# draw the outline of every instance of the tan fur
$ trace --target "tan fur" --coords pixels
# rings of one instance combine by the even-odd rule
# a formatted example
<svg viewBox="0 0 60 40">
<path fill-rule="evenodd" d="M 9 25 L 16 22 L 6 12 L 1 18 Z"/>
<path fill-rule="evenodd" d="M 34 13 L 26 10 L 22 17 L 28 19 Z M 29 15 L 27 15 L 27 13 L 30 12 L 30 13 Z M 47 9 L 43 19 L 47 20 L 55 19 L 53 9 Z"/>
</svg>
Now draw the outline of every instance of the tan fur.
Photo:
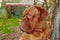
<svg viewBox="0 0 60 40">
<path fill-rule="evenodd" d="M 39 33 L 37 32 L 31 33 L 33 34 L 29 34 L 25 32 L 23 32 L 23 33 L 19 40 L 50 40 L 49 37 L 50 37 L 51 29 L 51 28 L 47 26 L 49 26 L 51 25 L 47 23 L 42 26 L 46 26 L 46 30 L 45 28 L 44 32 Z M 36 29 L 39 31 L 41 29 Z"/>
<path fill-rule="evenodd" d="M 48 14 L 48 13 L 44 8 L 37 6 L 33 6 L 28 8 L 24 11 L 23 16 L 22 20 L 23 24 L 24 25 L 21 24 L 20 28 L 24 31 L 19 40 L 49 40 L 49 38 L 51 31 L 50 24 L 46 22 L 46 18 Z M 29 19 L 29 17 L 30 17 L 30 18 Z M 31 34 L 31 32 L 32 32 L 32 33 Z"/>
</svg>

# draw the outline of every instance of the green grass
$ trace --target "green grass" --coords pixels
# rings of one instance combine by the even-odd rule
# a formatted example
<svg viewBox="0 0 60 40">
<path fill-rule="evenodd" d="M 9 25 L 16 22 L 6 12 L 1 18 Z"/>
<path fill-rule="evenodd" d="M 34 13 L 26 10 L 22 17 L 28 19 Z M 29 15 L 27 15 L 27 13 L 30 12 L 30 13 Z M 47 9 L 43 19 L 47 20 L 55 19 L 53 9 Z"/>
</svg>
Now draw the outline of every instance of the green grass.
<svg viewBox="0 0 60 40">
<path fill-rule="evenodd" d="M 10 33 L 15 32 L 17 27 L 18 27 L 19 23 L 19 19 L 0 19 L 0 33 Z"/>
</svg>

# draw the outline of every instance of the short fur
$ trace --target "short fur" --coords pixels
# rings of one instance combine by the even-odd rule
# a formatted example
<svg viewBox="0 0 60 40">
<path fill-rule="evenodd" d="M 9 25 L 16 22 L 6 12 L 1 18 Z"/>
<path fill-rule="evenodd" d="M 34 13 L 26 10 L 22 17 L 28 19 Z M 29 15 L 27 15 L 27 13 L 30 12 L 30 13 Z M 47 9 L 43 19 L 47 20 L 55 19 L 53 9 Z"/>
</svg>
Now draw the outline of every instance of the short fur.
<svg viewBox="0 0 60 40">
<path fill-rule="evenodd" d="M 48 14 L 48 13 L 43 7 L 37 6 L 33 6 L 28 8 L 24 11 L 22 19 L 20 26 L 20 28 L 23 32 L 23 33 L 19 40 L 48 40 L 51 32 L 50 23 L 48 23 L 46 22 L 46 18 Z"/>
</svg>

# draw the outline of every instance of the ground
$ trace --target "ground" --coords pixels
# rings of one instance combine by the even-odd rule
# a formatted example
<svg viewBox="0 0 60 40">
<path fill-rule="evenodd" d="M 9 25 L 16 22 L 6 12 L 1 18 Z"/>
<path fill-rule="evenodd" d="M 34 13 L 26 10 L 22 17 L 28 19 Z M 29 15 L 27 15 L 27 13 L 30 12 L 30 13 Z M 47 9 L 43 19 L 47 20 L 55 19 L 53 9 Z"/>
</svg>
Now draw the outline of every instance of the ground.
<svg viewBox="0 0 60 40">
<path fill-rule="evenodd" d="M 0 22 L 0 40 L 18 40 L 21 34 L 20 32 L 19 25 L 19 19 L 1 19 Z"/>
</svg>

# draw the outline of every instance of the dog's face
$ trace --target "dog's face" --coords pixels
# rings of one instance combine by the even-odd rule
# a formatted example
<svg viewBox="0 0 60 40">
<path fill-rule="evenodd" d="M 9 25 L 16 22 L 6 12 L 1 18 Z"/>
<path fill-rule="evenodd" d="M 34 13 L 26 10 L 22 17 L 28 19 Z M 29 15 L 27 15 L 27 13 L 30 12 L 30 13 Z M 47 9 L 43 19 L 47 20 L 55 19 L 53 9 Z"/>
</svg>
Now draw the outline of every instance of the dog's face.
<svg viewBox="0 0 60 40">
<path fill-rule="evenodd" d="M 43 8 L 37 6 L 33 6 L 33 7 L 28 8 L 24 11 L 22 20 L 20 25 L 20 29 L 25 32 L 29 33 L 33 32 L 34 28 L 36 28 L 39 22 L 40 24 L 40 21 L 44 21 L 45 20 L 48 13 L 47 14 L 47 10 L 46 12 Z"/>
</svg>

